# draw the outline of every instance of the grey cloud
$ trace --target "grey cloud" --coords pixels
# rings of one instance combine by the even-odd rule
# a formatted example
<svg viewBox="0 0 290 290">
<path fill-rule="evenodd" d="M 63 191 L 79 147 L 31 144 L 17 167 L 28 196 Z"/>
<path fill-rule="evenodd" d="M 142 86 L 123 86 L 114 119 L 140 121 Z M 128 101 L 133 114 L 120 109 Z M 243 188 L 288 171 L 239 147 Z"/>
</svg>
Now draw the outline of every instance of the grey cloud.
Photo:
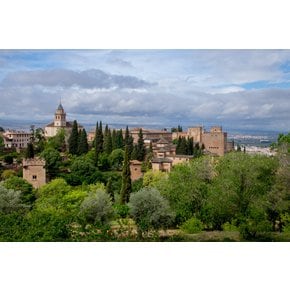
<svg viewBox="0 0 290 290">
<path fill-rule="evenodd" d="M 154 123 L 158 122 L 163 126 L 176 123 L 187 125 L 206 124 L 219 124 L 225 127 L 229 126 L 239 128 L 258 128 L 282 130 L 290 130 L 290 120 L 289 116 L 290 106 L 289 98 L 290 89 L 271 89 L 244 91 L 225 94 L 208 94 L 195 91 L 186 91 L 186 94 L 165 93 L 152 88 L 145 92 L 117 90 L 111 91 L 92 89 L 85 89 L 73 87 L 65 88 L 55 87 L 48 91 L 36 86 L 37 87 L 0 87 L 0 116 L 28 119 L 50 120 L 52 118 L 60 96 L 69 119 L 75 118 L 93 123 L 102 118 L 105 122 L 116 123 L 128 120 L 128 124 L 141 122 Z M 13 102 L 13 110 L 10 109 Z"/>
<path fill-rule="evenodd" d="M 9 74 L 2 80 L 2 86 L 29 86 L 38 85 L 51 87 L 53 86 L 68 87 L 77 86 L 81 88 L 98 88 L 102 89 L 117 88 L 141 88 L 153 86 L 156 83 L 150 83 L 138 78 L 131 76 L 108 74 L 103 71 L 96 69 L 87 70 L 79 72 L 65 69 L 56 69 L 54 70 L 21 71 Z"/>
<path fill-rule="evenodd" d="M 118 58 L 112 58 L 114 59 L 109 59 L 107 62 L 111 64 L 123 67 L 129 68 L 133 68 L 133 66 L 131 62 Z"/>
</svg>

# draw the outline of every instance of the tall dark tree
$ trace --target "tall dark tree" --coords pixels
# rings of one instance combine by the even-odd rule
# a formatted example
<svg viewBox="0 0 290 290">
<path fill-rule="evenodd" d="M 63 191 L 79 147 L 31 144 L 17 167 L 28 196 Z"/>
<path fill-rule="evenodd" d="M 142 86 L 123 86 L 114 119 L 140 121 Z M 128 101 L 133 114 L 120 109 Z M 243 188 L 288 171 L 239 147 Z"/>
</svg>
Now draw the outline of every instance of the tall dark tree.
<svg viewBox="0 0 290 290">
<path fill-rule="evenodd" d="M 180 151 L 181 141 L 181 137 L 179 136 L 178 140 L 177 138 L 176 150 L 176 154 L 181 154 Z"/>
<path fill-rule="evenodd" d="M 187 148 L 188 146 L 187 151 L 188 155 L 193 155 L 193 150 L 194 146 L 193 142 L 193 138 L 188 138 L 187 143 Z"/>
<path fill-rule="evenodd" d="M 25 156 L 27 159 L 34 158 L 34 147 L 32 143 L 28 143 L 27 148 L 25 154 Z"/>
<path fill-rule="evenodd" d="M 112 140 L 111 131 L 108 127 L 108 125 L 106 125 L 105 129 L 104 138 L 104 142 L 103 146 L 104 152 L 108 154 L 109 155 L 112 151 Z"/>
<path fill-rule="evenodd" d="M 116 136 L 116 145 L 118 149 L 123 149 L 124 147 L 124 142 L 122 129 L 121 129 L 117 131 Z"/>
<path fill-rule="evenodd" d="M 187 152 L 188 146 L 187 141 L 185 137 L 182 137 L 180 143 L 179 150 L 178 154 L 182 155 L 186 155 L 189 153 Z"/>
<path fill-rule="evenodd" d="M 142 161 L 146 160 L 145 159 L 146 153 L 146 149 L 144 143 L 142 128 L 140 128 L 138 136 L 137 149 L 137 160 Z"/>
<path fill-rule="evenodd" d="M 78 153 L 79 155 L 86 154 L 88 151 L 88 145 L 87 134 L 85 129 L 83 129 L 80 133 L 79 141 L 78 146 Z"/>
<path fill-rule="evenodd" d="M 111 201 L 114 202 L 114 192 L 112 186 L 112 178 L 110 177 L 107 182 L 106 189 L 106 193 L 111 197 Z"/>
<path fill-rule="evenodd" d="M 137 160 L 138 152 L 138 147 L 135 143 L 135 145 L 133 145 L 133 149 L 131 155 L 131 160 Z"/>
<path fill-rule="evenodd" d="M 72 131 L 68 141 L 69 147 L 69 153 L 74 154 L 72 155 L 77 155 L 78 153 L 79 134 L 78 129 L 78 125 L 76 120 L 74 120 L 73 125 Z"/>
<path fill-rule="evenodd" d="M 128 149 L 129 159 L 131 159 L 131 155 L 133 150 L 133 138 L 130 134 L 128 127 L 127 125 L 125 133 L 125 138 L 124 140 L 125 146 L 128 146 Z"/>
<path fill-rule="evenodd" d="M 116 149 L 118 149 L 117 144 L 117 134 L 115 129 L 113 129 L 112 134 L 112 151 Z"/>
<path fill-rule="evenodd" d="M 130 194 L 132 190 L 131 177 L 130 167 L 130 163 L 128 151 L 128 146 L 125 146 L 125 154 L 123 166 L 122 175 L 122 179 L 121 196 L 121 203 L 124 204 L 129 202 Z"/>
<path fill-rule="evenodd" d="M 103 136 L 102 127 L 102 123 L 101 120 L 99 125 L 97 121 L 96 127 L 95 140 L 95 165 L 98 166 L 98 164 L 99 154 L 103 152 Z"/>
<path fill-rule="evenodd" d="M 125 145 L 128 145 L 130 135 L 129 131 L 128 126 L 126 126 L 125 135 L 124 141 Z"/>
</svg>

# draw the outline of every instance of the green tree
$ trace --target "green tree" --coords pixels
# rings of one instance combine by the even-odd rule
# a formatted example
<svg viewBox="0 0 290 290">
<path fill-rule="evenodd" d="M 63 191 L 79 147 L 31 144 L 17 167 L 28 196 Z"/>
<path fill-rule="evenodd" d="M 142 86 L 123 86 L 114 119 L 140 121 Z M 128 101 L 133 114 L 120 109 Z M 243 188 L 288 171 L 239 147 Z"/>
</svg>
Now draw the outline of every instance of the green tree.
<svg viewBox="0 0 290 290">
<path fill-rule="evenodd" d="M 102 226 L 106 225 L 112 220 L 114 212 L 113 210 L 112 203 L 108 194 L 104 191 L 100 189 L 99 189 L 94 192 L 89 193 L 89 196 L 85 198 L 80 207 L 80 216 L 84 221 L 85 223 L 89 224 L 93 224 L 98 226 Z"/>
<path fill-rule="evenodd" d="M 110 197 L 112 202 L 114 202 L 114 193 L 112 185 L 112 178 L 110 177 L 107 182 L 106 188 L 106 192 Z"/>
<path fill-rule="evenodd" d="M 131 180 L 130 163 L 128 149 L 127 145 L 125 148 L 125 154 L 123 167 L 122 174 L 122 186 L 120 194 L 121 194 L 121 203 L 124 204 L 128 202 L 129 200 L 130 194 L 132 190 Z"/>
<path fill-rule="evenodd" d="M 162 178 L 160 183 L 156 181 L 155 187 L 160 190 L 161 194 L 165 196 L 169 200 L 171 208 L 175 211 L 176 215 L 175 221 L 178 226 L 193 216 L 199 217 L 207 199 L 209 189 L 214 176 L 214 162 L 208 157 L 202 157 L 204 158 L 195 159 L 191 162 L 187 164 L 182 164 L 176 165 L 170 173 L 165 183 Z"/>
<path fill-rule="evenodd" d="M 101 174 L 97 169 L 92 161 L 88 159 L 84 156 L 82 156 L 75 158 L 75 159 L 72 163 L 70 168 L 71 172 L 70 174 L 66 176 L 68 182 L 72 185 L 80 185 L 83 183 L 87 184 L 91 184 L 94 183 L 100 179 L 101 175 Z"/>
<path fill-rule="evenodd" d="M 21 199 L 21 193 L 20 191 L 16 191 L 12 189 L 8 189 L 2 185 L 0 183 L 0 213 L 2 213 L 7 214 L 27 208 L 27 206 L 23 204 L 22 200 Z"/>
<path fill-rule="evenodd" d="M 20 198 L 22 203 L 32 205 L 36 198 L 33 189 L 32 185 L 22 178 L 21 177 L 13 176 L 7 179 L 2 183 L 4 187 L 8 189 L 12 189 L 18 191 L 20 191 Z"/>
<path fill-rule="evenodd" d="M 139 238 L 142 238 L 144 233 L 148 232 L 151 230 L 157 230 L 161 228 L 165 229 L 169 227 L 172 223 L 174 219 L 174 214 L 170 208 L 168 201 L 163 197 L 157 189 L 151 188 L 142 188 L 141 190 L 131 195 L 129 205 L 131 215 L 135 221 L 137 225 Z"/>
<path fill-rule="evenodd" d="M 5 180 L 11 177 L 16 175 L 16 172 L 14 170 L 10 169 L 7 169 L 3 171 L 1 175 L 1 177 L 4 181 Z"/>
<path fill-rule="evenodd" d="M 103 171 L 107 171 L 110 170 L 111 166 L 109 155 L 106 153 L 104 152 L 99 155 L 99 169 Z"/>
<path fill-rule="evenodd" d="M 0 153 L 2 153 L 4 148 L 4 140 L 2 136 L 0 134 Z"/>
<path fill-rule="evenodd" d="M 120 170 L 122 168 L 122 164 L 124 159 L 124 151 L 121 149 L 114 149 L 109 156 L 109 159 L 112 169 L 116 170 Z"/>
<path fill-rule="evenodd" d="M 216 167 L 216 175 L 212 183 L 211 190 L 204 209 L 204 221 L 209 224 L 215 229 L 221 229 L 222 224 L 226 222 L 230 222 L 235 218 L 238 226 L 249 216 L 254 205 L 257 204 L 263 205 L 264 213 L 266 212 L 264 199 L 271 190 L 275 179 L 275 173 L 277 166 L 276 160 L 265 156 L 243 154 L 242 152 L 238 153 L 229 153 L 220 159 Z"/>
<path fill-rule="evenodd" d="M 107 124 L 105 128 L 104 139 L 104 152 L 109 155 L 112 151 L 113 150 L 112 147 L 112 138 L 110 129 L 109 129 Z"/>
<path fill-rule="evenodd" d="M 101 120 L 99 124 L 98 121 L 96 125 L 95 138 L 95 166 L 98 166 L 99 156 L 103 151 L 103 139 L 102 123 Z"/>
<path fill-rule="evenodd" d="M 194 147 L 193 138 L 188 138 L 187 143 L 187 148 L 188 146 L 187 150 L 187 154 L 189 155 L 193 155 Z"/>
<path fill-rule="evenodd" d="M 117 142 L 117 134 L 115 129 L 113 129 L 112 134 L 112 150 L 118 149 Z"/>
<path fill-rule="evenodd" d="M 45 143 L 44 130 L 42 128 L 38 128 L 35 130 L 34 137 L 34 142 L 35 152 L 38 153 L 42 152 L 43 151 L 45 147 Z"/>
<path fill-rule="evenodd" d="M 47 143 L 45 147 L 45 149 L 48 148 L 52 148 L 60 152 L 65 152 L 66 150 L 66 143 L 65 139 L 66 137 L 66 133 L 64 129 L 62 128 L 58 129 L 58 130 L 56 135 L 52 137 L 49 137 Z"/>
<path fill-rule="evenodd" d="M 131 154 L 131 158 L 129 159 L 133 160 L 137 160 L 138 156 L 138 148 L 136 144 L 134 146 L 133 144 L 133 149 Z"/>
<path fill-rule="evenodd" d="M 145 159 L 146 153 L 146 149 L 144 143 L 142 128 L 140 128 L 138 136 L 137 149 L 137 160 L 142 161 L 146 160 Z"/>
<path fill-rule="evenodd" d="M 276 225 L 278 222 L 278 230 L 282 231 L 283 222 L 282 220 L 282 216 L 288 213 L 290 209 L 290 157 L 289 148 L 290 144 L 285 143 L 281 143 L 277 148 L 277 154 L 278 166 L 275 177 L 276 177 L 275 182 L 272 188 L 267 197 L 267 208 L 266 208 L 269 220 L 272 222 L 272 229 L 274 230 L 276 229 Z"/>
<path fill-rule="evenodd" d="M 122 149 L 124 148 L 124 142 L 122 129 L 121 129 L 117 131 L 116 134 L 116 147 Z"/>
<path fill-rule="evenodd" d="M 67 241 L 70 237 L 70 229 L 69 227 L 70 219 L 60 211 L 53 209 L 49 208 L 49 209 L 38 210 L 34 210 L 28 214 L 25 220 L 26 227 L 26 231 L 22 235 L 22 240 L 29 242 L 58 242 Z"/>
<path fill-rule="evenodd" d="M 88 151 L 88 147 L 87 134 L 85 129 L 84 129 L 80 132 L 79 136 L 78 149 L 78 154 L 81 155 L 86 154 Z"/>
<path fill-rule="evenodd" d="M 77 155 L 78 153 L 78 146 L 79 138 L 78 125 L 76 120 L 74 120 L 71 134 L 68 141 L 69 147 L 69 152 L 74 155 Z"/>
<path fill-rule="evenodd" d="M 133 143 L 133 138 L 130 134 L 128 127 L 127 125 L 126 127 L 125 136 L 124 143 L 126 147 L 127 145 L 128 149 L 129 159 L 131 159 L 131 155 L 133 151 L 134 146 Z"/>
<path fill-rule="evenodd" d="M 34 158 L 34 147 L 32 143 L 28 143 L 26 151 L 25 156 L 27 159 Z"/>
<path fill-rule="evenodd" d="M 47 172 L 47 174 L 49 179 L 52 179 L 59 175 L 60 171 L 61 161 L 62 161 L 60 153 L 56 149 L 50 148 L 46 148 L 40 155 L 40 157 L 44 159 L 46 163 L 45 167 Z"/>
</svg>

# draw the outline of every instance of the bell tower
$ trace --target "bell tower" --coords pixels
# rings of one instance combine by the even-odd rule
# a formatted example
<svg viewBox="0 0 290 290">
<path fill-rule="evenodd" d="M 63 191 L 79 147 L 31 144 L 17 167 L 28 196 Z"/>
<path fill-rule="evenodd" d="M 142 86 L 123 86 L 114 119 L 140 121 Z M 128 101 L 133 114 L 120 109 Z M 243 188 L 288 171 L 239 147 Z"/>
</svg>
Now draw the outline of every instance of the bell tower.
<svg viewBox="0 0 290 290">
<path fill-rule="evenodd" d="M 66 127 L 66 113 L 65 113 L 62 105 L 61 102 L 60 103 L 55 113 L 54 124 L 55 127 Z"/>
</svg>

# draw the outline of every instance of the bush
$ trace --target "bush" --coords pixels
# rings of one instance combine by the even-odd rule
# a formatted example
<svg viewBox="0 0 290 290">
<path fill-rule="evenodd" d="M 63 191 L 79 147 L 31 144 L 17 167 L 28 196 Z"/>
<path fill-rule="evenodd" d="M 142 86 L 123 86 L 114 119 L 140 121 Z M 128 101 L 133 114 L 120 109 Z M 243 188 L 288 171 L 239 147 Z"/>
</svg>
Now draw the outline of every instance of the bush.
<svg viewBox="0 0 290 290">
<path fill-rule="evenodd" d="M 117 216 L 117 217 L 124 218 L 128 217 L 129 213 L 129 209 L 128 205 L 120 204 L 116 204 L 114 207 L 115 212 Z"/>
<path fill-rule="evenodd" d="M 223 224 L 222 227 L 223 231 L 237 231 L 239 230 L 237 226 L 236 227 L 233 223 L 227 222 Z"/>
<path fill-rule="evenodd" d="M 12 164 L 13 162 L 13 156 L 11 155 L 5 155 L 4 158 L 4 162 L 8 164 Z"/>
<path fill-rule="evenodd" d="M 80 216 L 81 220 L 88 224 L 94 224 L 102 226 L 108 224 L 109 222 L 113 217 L 114 211 L 113 213 L 112 203 L 109 196 L 104 190 L 98 189 L 94 192 L 91 192 L 88 197 L 85 198 L 80 207 Z"/>
<path fill-rule="evenodd" d="M 32 185 L 22 178 L 16 176 L 12 176 L 4 181 L 3 184 L 7 189 L 19 190 L 21 192 L 21 196 L 20 197 L 23 203 L 28 204 L 32 204 L 35 200 L 35 196 Z"/>
<path fill-rule="evenodd" d="M 146 187 L 135 193 L 132 193 L 129 204 L 128 205 L 130 209 L 130 213 L 137 225 L 139 238 L 142 238 L 143 233 L 147 232 L 153 229 L 156 230 L 162 228 L 167 228 L 173 223 L 175 215 L 171 210 L 168 201 L 162 196 L 158 190 L 154 188 L 150 188 Z"/>
<path fill-rule="evenodd" d="M 198 233 L 202 231 L 204 227 L 202 222 L 198 219 L 195 217 L 193 217 L 191 218 L 185 222 L 180 226 L 180 229 L 189 234 L 191 234 Z"/>
<path fill-rule="evenodd" d="M 282 226 L 282 231 L 288 233 L 290 232 L 290 215 L 287 213 L 286 213 L 281 216 Z"/>
</svg>

